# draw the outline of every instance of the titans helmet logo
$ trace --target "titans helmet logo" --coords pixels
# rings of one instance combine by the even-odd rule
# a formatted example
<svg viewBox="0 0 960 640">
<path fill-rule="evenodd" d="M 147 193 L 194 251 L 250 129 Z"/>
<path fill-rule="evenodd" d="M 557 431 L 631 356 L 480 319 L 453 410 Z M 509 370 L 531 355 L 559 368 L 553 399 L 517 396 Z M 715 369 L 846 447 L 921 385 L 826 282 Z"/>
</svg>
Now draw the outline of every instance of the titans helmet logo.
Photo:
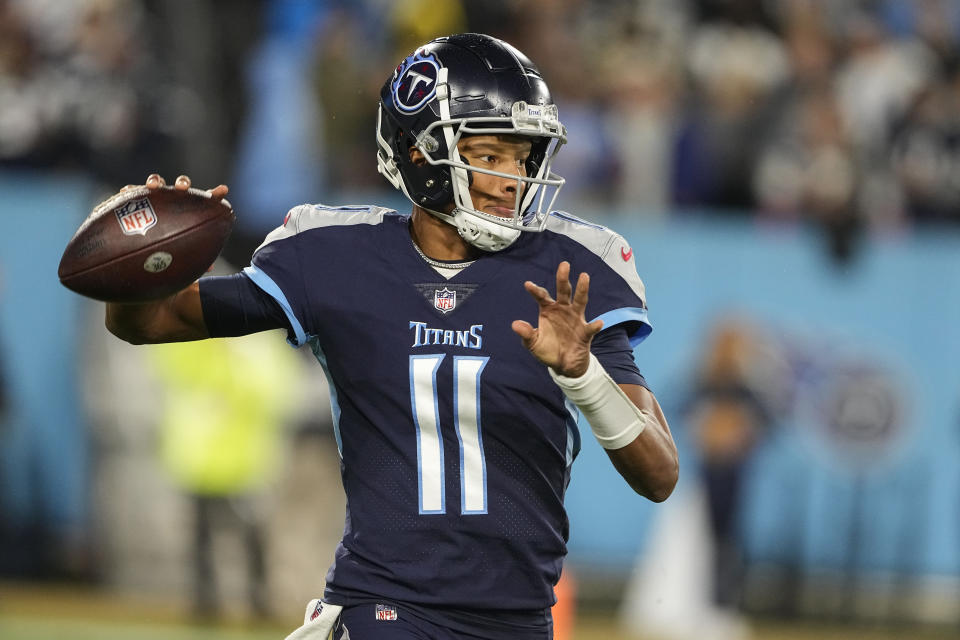
<svg viewBox="0 0 960 640">
<path fill-rule="evenodd" d="M 436 58 L 433 54 L 421 49 L 408 57 L 397 67 L 392 80 L 392 96 L 394 104 L 399 111 L 410 114 L 418 112 L 435 96 L 440 65 Z"/>
</svg>

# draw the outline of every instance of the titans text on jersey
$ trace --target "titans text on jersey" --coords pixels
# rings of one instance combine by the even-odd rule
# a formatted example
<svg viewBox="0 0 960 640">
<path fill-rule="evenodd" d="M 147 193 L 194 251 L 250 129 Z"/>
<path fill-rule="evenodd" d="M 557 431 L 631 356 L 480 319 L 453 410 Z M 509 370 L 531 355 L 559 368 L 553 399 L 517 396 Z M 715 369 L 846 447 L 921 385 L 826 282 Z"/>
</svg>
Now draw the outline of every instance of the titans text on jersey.
<svg viewBox="0 0 960 640">
<path fill-rule="evenodd" d="M 474 349 L 482 349 L 482 336 L 483 324 L 472 324 L 468 329 L 462 330 L 429 327 L 427 322 L 409 321 L 409 327 L 414 330 L 414 341 L 411 346 L 416 347 L 432 345 L 449 345 Z"/>
</svg>

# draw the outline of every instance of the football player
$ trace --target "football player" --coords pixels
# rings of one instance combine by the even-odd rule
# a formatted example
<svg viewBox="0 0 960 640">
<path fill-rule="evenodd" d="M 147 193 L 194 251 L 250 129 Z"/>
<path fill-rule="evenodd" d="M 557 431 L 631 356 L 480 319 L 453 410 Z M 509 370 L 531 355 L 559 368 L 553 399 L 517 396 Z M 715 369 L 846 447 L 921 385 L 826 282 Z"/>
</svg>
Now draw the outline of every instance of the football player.
<svg viewBox="0 0 960 640">
<path fill-rule="evenodd" d="M 234 276 L 205 278 L 168 299 L 146 304 L 107 304 L 106 323 L 111 332 L 133 343 L 224 337 L 283 327 L 291 344 L 310 348 L 328 377 L 347 510 L 345 528 L 321 598 L 309 603 L 304 624 L 290 639 L 325 638 L 332 627 L 337 640 L 406 640 L 416 638 L 546 639 L 552 637 L 550 609 L 566 549 L 568 522 L 563 503 L 573 461 L 581 447 L 578 420 L 582 414 L 618 471 L 638 494 L 656 502 L 668 498 L 678 478 L 677 452 L 664 415 L 634 361 L 633 350 L 649 333 L 644 287 L 636 272 L 634 252 L 616 232 L 553 209 L 564 180 L 550 169 L 567 133 L 536 65 L 511 45 L 486 35 L 462 34 L 432 40 L 402 61 L 382 87 L 376 132 L 378 171 L 413 202 L 410 214 L 373 206 L 304 205 L 293 208 L 253 255 L 252 264 Z M 146 185 L 156 189 L 165 181 L 153 174 Z M 210 192 L 221 199 L 228 191 L 223 184 Z M 174 186 L 187 189 L 190 180 L 182 175 Z"/>
</svg>

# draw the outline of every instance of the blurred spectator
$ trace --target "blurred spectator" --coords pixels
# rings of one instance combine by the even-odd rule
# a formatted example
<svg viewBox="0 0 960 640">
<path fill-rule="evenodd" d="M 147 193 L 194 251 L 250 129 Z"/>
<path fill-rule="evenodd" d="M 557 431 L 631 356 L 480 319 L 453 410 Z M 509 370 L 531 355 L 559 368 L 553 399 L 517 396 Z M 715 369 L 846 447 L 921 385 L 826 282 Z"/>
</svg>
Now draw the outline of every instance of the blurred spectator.
<svg viewBox="0 0 960 640">
<path fill-rule="evenodd" d="M 747 465 L 756 444 L 770 427 L 772 417 L 765 400 L 765 388 L 772 380 L 758 377 L 768 372 L 762 367 L 760 337 L 749 323 L 728 320 L 717 325 L 709 338 L 697 372 L 693 394 L 688 408 L 694 443 L 699 453 L 701 477 L 706 490 L 710 532 L 714 548 L 713 596 L 716 605 L 731 610 L 739 606 L 743 588 L 743 564 L 739 526 L 741 496 Z"/>
<path fill-rule="evenodd" d="M 793 103 L 783 113 L 761 153 L 755 171 L 753 183 L 761 213 L 774 218 L 810 218 L 826 230 L 831 244 L 831 253 L 837 261 L 844 262 L 850 259 L 861 223 L 855 200 L 858 179 L 855 162 L 839 110 L 832 94 L 826 87 L 795 94 Z"/>
<path fill-rule="evenodd" d="M 895 130 L 893 137 L 893 166 L 896 178 L 903 188 L 906 208 L 912 218 L 921 221 L 960 221 L 960 135 L 960 66 L 954 65 L 942 80 L 919 94 Z"/>
<path fill-rule="evenodd" d="M 952 0 L 884 0 L 878 4 L 877 10 L 884 22 L 895 37 L 903 37 L 916 36 L 938 57 L 942 64 L 949 64 L 957 60 L 957 39 L 960 34 L 960 4 Z"/>
<path fill-rule="evenodd" d="M 151 144 L 169 148 L 169 156 L 163 166 L 154 164 L 148 172 L 159 172 L 166 175 L 190 174 L 196 184 L 217 184 L 227 180 L 234 163 L 241 128 L 256 97 L 244 81 L 255 50 L 265 29 L 263 16 L 266 0 L 205 0 L 185 3 L 166 0 L 143 0 L 147 15 L 143 25 L 146 45 L 153 51 L 149 72 L 145 74 L 144 101 L 149 110 L 147 114 L 156 130 L 151 132 Z M 141 182 L 142 172 L 126 182 Z M 149 156 L 156 164 L 156 155 L 151 147 Z M 300 3 L 282 2 L 286 6 Z"/>
<path fill-rule="evenodd" d="M 5 106 L 0 112 L 0 159 L 5 161 L 14 158 L 27 159 L 38 146 L 42 131 L 40 112 L 40 97 L 32 79 L 37 63 L 36 45 L 19 16 L 5 2 L 0 2 L 0 102 Z"/>
<path fill-rule="evenodd" d="M 388 52 L 397 62 L 421 45 L 437 37 L 466 31 L 465 12 L 462 0 L 394 0 L 390 3 L 388 13 L 392 48 Z"/>
<path fill-rule="evenodd" d="M 76 0 L 50 10 L 60 18 L 51 24 L 51 17 L 28 9 L 28 3 L 7 0 L 0 3 L 0 100 L 4 105 L 0 118 L 0 165 L 48 168 L 81 167 L 109 180 L 117 181 L 119 167 L 139 166 L 137 151 L 146 134 L 139 74 L 150 49 L 136 39 L 141 15 L 138 2 L 124 0 Z"/>
<path fill-rule="evenodd" d="M 621 211 L 638 211 L 646 215 L 665 215 L 670 206 L 673 186 L 670 170 L 674 163 L 674 138 L 677 126 L 677 103 L 682 87 L 682 48 L 677 36 L 684 26 L 684 15 L 675 5 L 663 3 L 654 4 L 646 3 L 621 16 L 615 14 L 604 27 L 609 38 L 599 56 L 602 66 L 602 94 L 607 103 L 605 117 L 606 131 L 619 164 L 615 182 L 610 183 L 616 208 Z"/>
<path fill-rule="evenodd" d="M 890 37 L 879 18 L 866 12 L 852 12 L 843 28 L 846 58 L 837 71 L 836 80 L 837 99 L 844 121 L 861 160 L 866 161 L 883 152 L 888 132 L 898 115 L 904 113 L 916 93 L 929 81 L 935 62 L 929 50 L 916 39 L 895 40 Z"/>
<path fill-rule="evenodd" d="M 323 191 L 326 161 L 337 162 L 324 148 L 328 126 L 322 108 L 311 91 L 309 74 L 316 36 L 323 36 L 329 10 L 326 2 L 312 1 L 266 3 L 263 17 L 266 24 L 262 38 L 251 45 L 245 79 L 250 102 L 238 138 L 235 164 L 231 172 L 231 203 L 245 215 L 238 216 L 227 257 L 238 264 L 245 264 L 266 234 L 281 223 L 287 210 L 298 204 L 318 201 L 325 196 Z"/>
<path fill-rule="evenodd" d="M 619 155 L 615 148 L 613 135 L 623 136 L 622 132 L 611 134 L 605 124 L 604 108 L 606 99 L 603 83 L 604 47 L 602 39 L 609 36 L 608 27 L 616 24 L 621 13 L 613 7 L 604 12 L 596 11 L 592 3 L 581 0 L 560 0 L 559 2 L 539 1 L 517 6 L 514 16 L 504 23 L 502 36 L 535 59 L 542 74 L 548 81 L 562 121 L 569 131 L 568 142 L 558 155 L 552 169 L 567 180 L 555 206 L 559 208 L 588 215 L 589 210 L 613 204 L 615 195 L 613 188 L 618 175 Z"/>
<path fill-rule="evenodd" d="M 85 172 L 113 186 L 133 182 L 154 171 L 187 171 L 204 183 L 223 177 L 244 103 L 236 77 L 257 24 L 254 10 L 263 0 L 236 2 L 217 0 L 183 4 L 151 0 L 0 0 L 0 103 L 0 167 L 73 170 Z"/>
<path fill-rule="evenodd" d="M 676 199 L 679 204 L 712 206 L 743 211 L 751 206 L 750 175 L 762 139 L 755 134 L 760 105 L 776 86 L 785 79 L 788 69 L 783 44 L 771 33 L 758 26 L 718 22 L 695 26 L 688 44 L 688 63 L 694 86 L 687 96 L 685 124 L 682 128 L 676 178 Z"/>
<path fill-rule="evenodd" d="M 324 156 L 331 160 L 325 164 L 326 183 L 332 185 L 350 185 L 351 189 L 360 190 L 378 187 L 381 179 L 371 168 L 375 166 L 375 151 L 371 144 L 358 144 L 358 132 L 364 130 L 375 121 L 380 88 L 383 82 L 383 65 L 375 65 L 391 49 L 386 42 L 378 42 L 366 48 L 370 55 L 356 56 L 357 43 L 369 43 L 372 37 L 362 15 L 348 9 L 341 9 L 330 13 L 316 41 L 316 48 L 311 65 L 312 95 L 318 100 L 323 122 L 316 130 L 323 138 L 316 141 L 324 148 Z M 352 87 L 348 92 L 343 87 Z"/>
<path fill-rule="evenodd" d="M 214 542 L 222 531 L 236 532 L 242 540 L 248 571 L 248 600 L 251 611 L 261 617 L 268 614 L 265 556 L 263 495 L 280 469 L 281 431 L 291 411 L 297 371 L 297 355 L 270 333 L 261 333 L 234 340 L 213 340 L 157 346 L 151 350 L 152 359 L 165 391 L 161 422 L 161 459 L 171 478 L 190 499 L 194 509 L 194 545 L 192 563 L 194 586 L 193 610 L 201 617 L 216 616 L 222 603 L 218 600 Z"/>
</svg>

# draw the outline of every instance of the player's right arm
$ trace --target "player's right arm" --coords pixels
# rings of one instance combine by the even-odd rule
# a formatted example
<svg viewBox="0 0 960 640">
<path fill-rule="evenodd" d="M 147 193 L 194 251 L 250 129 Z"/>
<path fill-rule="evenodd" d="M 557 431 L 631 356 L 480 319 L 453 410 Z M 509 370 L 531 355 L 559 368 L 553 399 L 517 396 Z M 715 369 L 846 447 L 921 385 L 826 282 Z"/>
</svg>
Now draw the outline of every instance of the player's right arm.
<svg viewBox="0 0 960 640">
<path fill-rule="evenodd" d="M 163 343 L 196 340 L 210 337 L 203 315 L 199 286 L 196 282 L 181 291 L 163 299 L 142 303 L 107 303 L 105 322 L 107 329 L 116 336 L 133 344 Z M 159 174 L 151 174 L 144 184 L 151 190 L 166 186 L 165 180 Z M 182 175 L 175 180 L 174 188 L 186 191 L 192 185 L 189 177 Z M 210 191 L 212 198 L 221 199 L 229 192 L 225 185 L 219 185 Z M 127 185 L 123 190 L 132 189 L 134 185 Z"/>
<path fill-rule="evenodd" d="M 197 340 L 210 337 L 204 321 L 198 281 L 185 289 L 164 299 L 142 303 L 106 303 L 105 324 L 108 330 L 116 336 L 132 344 L 146 344 Z"/>
</svg>

